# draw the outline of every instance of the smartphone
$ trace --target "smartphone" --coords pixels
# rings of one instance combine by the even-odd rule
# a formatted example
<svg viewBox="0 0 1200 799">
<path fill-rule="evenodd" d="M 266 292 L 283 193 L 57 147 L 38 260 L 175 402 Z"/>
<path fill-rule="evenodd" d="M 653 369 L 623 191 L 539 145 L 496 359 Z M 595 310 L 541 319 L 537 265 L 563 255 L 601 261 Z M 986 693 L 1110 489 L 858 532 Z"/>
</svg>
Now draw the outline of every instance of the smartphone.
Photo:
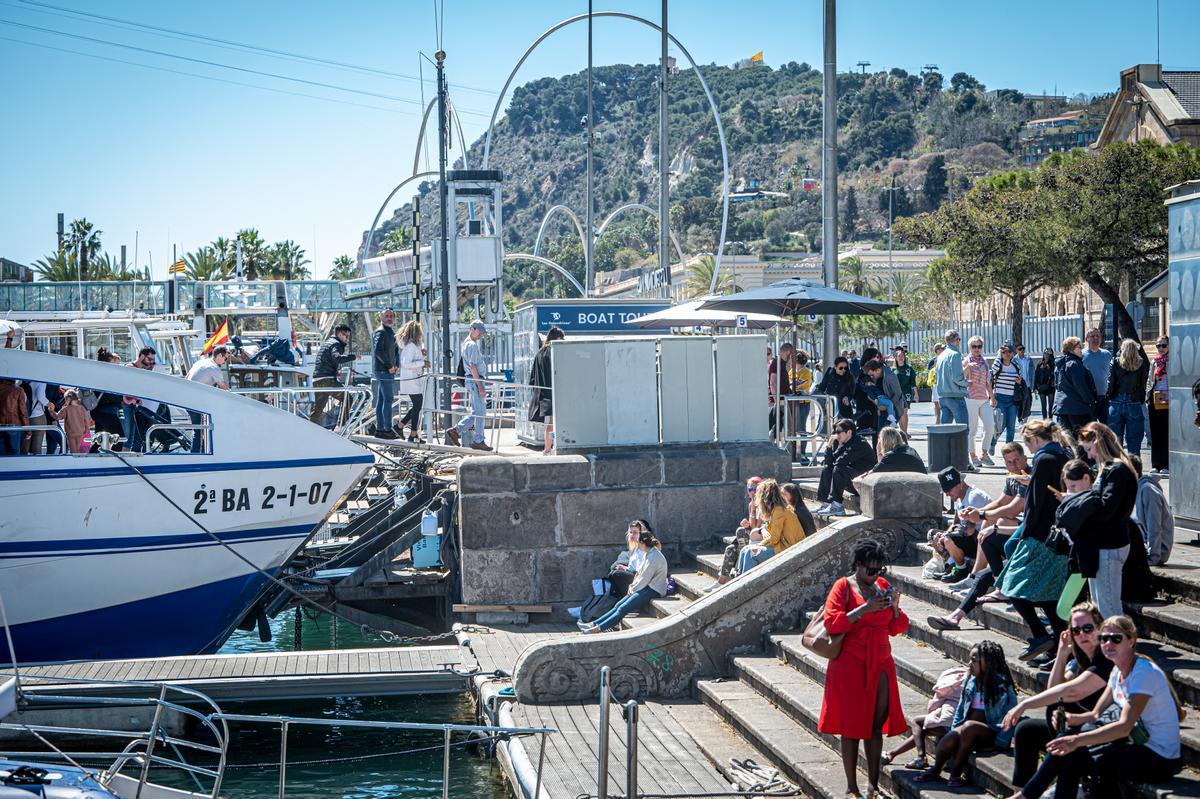
<svg viewBox="0 0 1200 799">
<path fill-rule="evenodd" d="M 1052 485 L 1047 485 L 1047 487 L 1055 496 L 1060 497 L 1064 496 L 1066 493 L 1056 488 Z"/>
</svg>

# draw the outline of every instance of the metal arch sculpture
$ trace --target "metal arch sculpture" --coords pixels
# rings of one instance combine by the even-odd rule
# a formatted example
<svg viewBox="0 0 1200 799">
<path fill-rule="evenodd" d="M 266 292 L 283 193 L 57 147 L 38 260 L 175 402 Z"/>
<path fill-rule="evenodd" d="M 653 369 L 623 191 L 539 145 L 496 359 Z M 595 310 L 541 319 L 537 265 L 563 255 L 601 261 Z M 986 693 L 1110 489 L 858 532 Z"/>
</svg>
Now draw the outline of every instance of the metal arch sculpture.
<svg viewBox="0 0 1200 799">
<path fill-rule="evenodd" d="M 396 194 L 406 185 L 415 180 L 438 176 L 438 172 L 434 171 L 415 173 L 402 181 L 388 195 L 375 216 L 366 239 L 358 255 L 356 266 L 361 272 L 364 254 L 368 252 L 381 216 Z"/>
<path fill-rule="evenodd" d="M 583 298 L 589 296 L 584 288 L 575 277 L 570 274 L 566 269 L 557 263 L 549 259 L 536 255 L 517 253 L 513 253 L 504 255 L 502 261 L 519 260 L 530 260 L 547 266 L 557 271 L 572 284 Z"/>
<path fill-rule="evenodd" d="M 602 223 L 598 226 L 595 239 L 596 243 L 600 240 L 609 224 L 619 215 L 628 210 L 642 210 L 658 221 L 658 212 L 654 209 L 641 203 L 629 203 L 619 207 L 607 216 Z M 684 255 L 678 240 L 673 230 L 668 230 L 669 234 L 681 264 L 685 259 Z"/>
<path fill-rule="evenodd" d="M 668 32 L 668 37 L 689 62 L 699 80 L 708 100 L 717 129 L 721 148 L 723 177 L 722 186 L 722 221 L 710 291 L 714 291 L 719 274 L 723 251 L 726 241 L 729 206 L 729 186 L 731 181 L 729 169 L 728 149 L 719 111 L 712 93 L 699 67 L 688 51 L 676 37 Z M 550 27 L 533 42 L 520 58 L 508 77 L 498 97 L 488 125 L 485 141 L 483 168 L 488 168 L 493 130 L 503 101 L 517 73 L 534 50 L 547 38 L 564 27 L 588 19 L 589 14 L 581 14 L 564 20 Z M 628 20 L 642 24 L 660 33 L 662 27 L 647 19 L 623 12 L 602 11 L 592 13 L 592 17 L 609 17 Z"/>
<path fill-rule="evenodd" d="M 533 252 L 536 257 L 540 251 L 540 245 L 546 228 L 550 219 L 555 213 L 560 211 L 568 215 L 574 224 L 585 250 L 587 246 L 585 234 L 581 223 L 577 215 L 566 205 L 559 204 L 552 207 L 548 210 L 544 216 L 537 235 Z"/>
<path fill-rule="evenodd" d="M 413 173 L 418 172 L 421 152 L 421 147 L 423 143 L 430 115 L 438 99 L 434 98 L 429 103 L 425 109 L 419 129 L 414 154 Z M 454 123 L 459 137 L 464 169 L 469 169 L 468 158 L 468 149 L 466 144 L 460 117 L 453 103 L 447 100 L 447 104 L 450 118 Z"/>
</svg>

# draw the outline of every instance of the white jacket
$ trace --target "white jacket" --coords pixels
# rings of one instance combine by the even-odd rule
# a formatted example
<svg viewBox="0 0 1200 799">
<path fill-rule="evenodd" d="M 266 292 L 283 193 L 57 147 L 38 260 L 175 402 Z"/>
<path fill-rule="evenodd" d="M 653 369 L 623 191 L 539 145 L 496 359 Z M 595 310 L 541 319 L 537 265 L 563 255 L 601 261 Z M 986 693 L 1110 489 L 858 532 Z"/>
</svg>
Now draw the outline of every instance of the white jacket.
<svg viewBox="0 0 1200 799">
<path fill-rule="evenodd" d="M 398 381 L 397 390 L 399 394 L 421 394 L 424 390 L 424 380 L 423 374 L 425 357 L 422 353 L 421 349 L 416 343 L 410 342 L 402 346 L 400 354 L 399 366 L 397 376 Z"/>
</svg>

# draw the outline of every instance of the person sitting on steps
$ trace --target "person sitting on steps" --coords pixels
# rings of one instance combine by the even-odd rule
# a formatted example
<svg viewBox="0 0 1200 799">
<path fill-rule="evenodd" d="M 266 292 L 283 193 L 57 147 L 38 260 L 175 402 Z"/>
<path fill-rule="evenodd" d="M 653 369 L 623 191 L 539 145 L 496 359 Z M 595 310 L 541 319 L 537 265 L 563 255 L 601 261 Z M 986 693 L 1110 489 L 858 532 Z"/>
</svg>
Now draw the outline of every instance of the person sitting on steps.
<svg viewBox="0 0 1200 799">
<path fill-rule="evenodd" d="M 628 596 L 623 599 L 609 612 L 592 623 L 579 622 L 580 629 L 587 634 L 594 634 L 615 628 L 628 613 L 639 611 L 655 599 L 664 597 L 667 593 L 668 565 L 665 557 L 661 551 L 661 542 L 647 529 L 640 531 L 638 539 L 638 552 L 635 557 L 640 554 L 636 575 L 629 589 Z"/>
<path fill-rule="evenodd" d="M 817 499 L 823 503 L 815 514 L 819 516 L 843 516 L 848 515 L 842 501 L 846 490 L 858 495 L 853 486 L 853 479 L 864 473 L 876 463 L 874 448 L 857 433 L 856 425 L 850 419 L 840 419 L 835 423 L 825 454 L 825 464 L 821 473 Z"/>
<path fill-rule="evenodd" d="M 942 769 L 948 766 L 949 775 L 947 784 L 951 789 L 966 785 L 962 775 L 971 752 L 1007 748 L 1013 733 L 1002 728 L 1002 722 L 1008 712 L 1017 702 L 1013 680 L 1000 645 L 993 641 L 986 640 L 971 648 L 969 655 L 969 673 L 948 732 L 938 741 L 933 765 L 915 778 L 915 782 L 924 783 L 939 780 Z"/>
<path fill-rule="evenodd" d="M 903 768 L 921 770 L 927 769 L 926 739 L 932 737 L 938 741 L 948 732 L 961 696 L 968 669 L 962 666 L 954 666 L 942 672 L 933 686 L 933 695 L 929 701 L 925 715 L 916 717 L 910 720 L 911 733 L 893 750 L 884 753 L 881 760 L 883 765 L 890 765 L 902 754 L 915 747 L 918 755 Z"/>
</svg>

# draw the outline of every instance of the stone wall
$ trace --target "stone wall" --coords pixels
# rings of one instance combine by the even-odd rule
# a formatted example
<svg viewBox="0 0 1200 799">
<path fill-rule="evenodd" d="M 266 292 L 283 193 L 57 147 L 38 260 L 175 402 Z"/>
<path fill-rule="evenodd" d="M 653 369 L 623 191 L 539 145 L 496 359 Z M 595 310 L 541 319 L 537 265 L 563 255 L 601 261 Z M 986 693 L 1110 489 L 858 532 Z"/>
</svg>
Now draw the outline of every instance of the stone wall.
<svg viewBox="0 0 1200 799">
<path fill-rule="evenodd" d="M 458 470 L 460 544 L 463 602 L 474 605 L 549 604 L 574 607 L 591 594 L 591 580 L 604 574 L 625 545 L 625 531 L 630 520 L 643 517 L 651 524 L 669 556 L 676 555 L 683 544 L 707 542 L 716 534 L 731 532 L 745 515 L 745 480 L 754 474 L 786 481 L 791 471 L 787 453 L 770 443 L 661 449 L 621 453 L 519 458 L 487 457 L 464 459 Z"/>
<path fill-rule="evenodd" d="M 886 474 L 868 476 L 863 485 L 863 506 L 876 514 L 844 518 L 746 573 L 722 589 L 700 598 L 679 612 L 645 627 L 595 636 L 578 636 L 533 644 L 522 653 L 513 672 L 516 695 L 521 702 L 575 701 L 594 697 L 602 665 L 611 666 L 613 693 L 619 699 L 686 696 L 694 678 L 722 675 L 731 651 L 757 649 L 768 632 L 795 628 L 805 612 L 818 608 L 836 578 L 849 572 L 853 546 L 865 536 L 881 541 L 892 558 L 897 558 L 935 522 L 941 510 L 941 497 L 934 475 Z"/>
</svg>

